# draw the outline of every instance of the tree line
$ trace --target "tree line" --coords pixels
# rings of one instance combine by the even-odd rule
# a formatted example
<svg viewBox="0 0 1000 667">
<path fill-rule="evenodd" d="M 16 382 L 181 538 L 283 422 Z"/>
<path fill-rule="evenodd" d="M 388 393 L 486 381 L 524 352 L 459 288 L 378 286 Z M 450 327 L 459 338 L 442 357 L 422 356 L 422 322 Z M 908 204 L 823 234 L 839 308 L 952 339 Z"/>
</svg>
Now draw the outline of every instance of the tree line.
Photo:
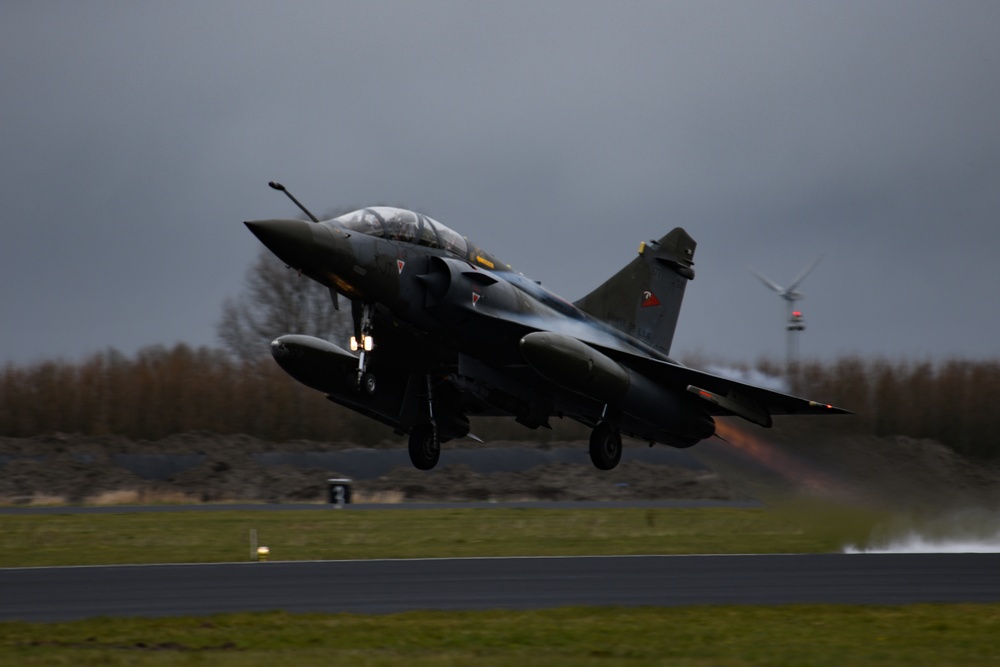
<svg viewBox="0 0 1000 667">
<path fill-rule="evenodd" d="M 25 365 L 6 364 L 0 371 L 0 436 L 24 437 L 61 432 L 92 436 L 115 435 L 152 441 L 182 432 L 246 433 L 272 442 L 299 439 L 353 442 L 364 446 L 396 438 L 388 428 L 328 401 L 319 393 L 297 383 L 279 368 L 269 354 L 269 340 L 282 333 L 302 333 L 344 343 L 354 328 L 349 308 L 335 309 L 328 289 L 292 271 L 263 248 L 247 271 L 243 294 L 224 303 L 217 328 L 222 347 L 150 346 L 130 357 L 112 349 L 89 356 L 81 362 L 47 361 Z M 848 417 L 785 419 L 776 422 L 783 433 L 795 436 L 866 435 L 932 438 L 963 454 L 983 459 L 1000 457 L 1000 412 L 990 404 L 1000 393 L 1000 361 L 896 361 L 847 357 L 832 362 L 804 362 L 789 370 L 769 360 L 735 368 L 745 373 L 751 370 L 784 380 L 793 394 L 824 400 L 857 413 Z M 588 429 L 569 420 L 553 421 L 554 430 L 529 430 L 508 419 L 474 419 L 473 432 L 487 440 L 553 441 L 587 439 Z M 689 360 L 691 366 L 705 368 L 712 360 Z"/>
<path fill-rule="evenodd" d="M 143 349 L 131 358 L 111 349 L 91 356 L 80 363 L 49 361 L 24 366 L 6 365 L 0 375 L 0 435 L 20 437 L 59 432 L 96 436 L 113 434 L 131 438 L 155 440 L 177 433 L 200 430 L 221 433 L 248 433 L 267 440 L 279 441 L 300 438 L 327 440 L 366 441 L 383 439 L 389 431 L 371 421 L 352 418 L 353 414 L 325 400 L 323 396 L 293 381 L 271 359 L 239 360 L 220 349 L 177 345 L 171 348 L 156 346 Z"/>
<path fill-rule="evenodd" d="M 6 364 L 0 371 L 0 435 L 22 437 L 61 432 L 94 436 L 111 434 L 137 439 L 156 440 L 180 432 L 246 433 L 272 442 L 299 439 L 354 442 L 365 446 L 396 437 L 386 427 L 325 400 L 322 395 L 293 381 L 269 358 L 241 358 L 221 348 L 178 346 L 150 346 L 129 357 L 112 349 L 92 355 L 81 362 L 47 361 L 25 365 Z M 900 435 L 937 440 L 963 454 L 979 458 L 997 457 L 1000 414 L 991 400 L 1000 394 L 1000 362 L 952 360 L 937 363 L 849 357 L 829 362 L 801 363 L 790 378 L 792 393 L 822 399 L 855 412 L 855 416 L 796 420 L 793 431 L 805 435 Z M 486 440 L 553 440 L 587 438 L 587 431 L 569 420 L 553 422 L 555 431 L 525 429 L 508 419 L 477 420 L 473 430 Z M 754 369 L 778 376 L 776 365 L 760 361 Z"/>
<path fill-rule="evenodd" d="M 899 435 L 936 440 L 960 453 L 974 458 L 989 459 L 1000 457 L 1000 411 L 993 404 L 993 399 L 1000 394 L 1000 360 L 979 361 L 952 359 L 939 362 L 906 360 L 892 361 L 881 358 L 869 360 L 858 357 L 846 357 L 832 363 L 811 362 L 799 365 L 791 375 L 793 389 L 801 395 L 818 397 L 857 413 L 845 419 L 822 420 L 823 426 L 834 432 L 883 436 Z"/>
</svg>

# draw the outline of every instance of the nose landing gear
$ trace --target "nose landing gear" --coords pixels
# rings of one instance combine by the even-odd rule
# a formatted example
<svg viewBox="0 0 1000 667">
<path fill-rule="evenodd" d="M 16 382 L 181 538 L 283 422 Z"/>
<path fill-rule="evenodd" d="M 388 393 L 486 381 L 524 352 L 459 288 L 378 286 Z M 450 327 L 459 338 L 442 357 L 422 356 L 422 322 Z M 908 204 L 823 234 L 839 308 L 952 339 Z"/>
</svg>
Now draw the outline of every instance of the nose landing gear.
<svg viewBox="0 0 1000 667">
<path fill-rule="evenodd" d="M 353 311 L 356 335 L 351 337 L 350 346 L 352 351 L 360 351 L 355 383 L 355 388 L 359 391 L 363 390 L 370 395 L 374 394 L 377 384 L 374 375 L 367 372 L 367 356 L 374 348 L 374 342 L 371 334 L 374 311 L 374 304 L 366 302 L 359 307 L 355 306 Z"/>
<path fill-rule="evenodd" d="M 360 383 L 360 389 L 370 396 L 375 394 L 377 387 L 377 382 L 373 373 L 365 372 L 361 374 Z"/>
</svg>

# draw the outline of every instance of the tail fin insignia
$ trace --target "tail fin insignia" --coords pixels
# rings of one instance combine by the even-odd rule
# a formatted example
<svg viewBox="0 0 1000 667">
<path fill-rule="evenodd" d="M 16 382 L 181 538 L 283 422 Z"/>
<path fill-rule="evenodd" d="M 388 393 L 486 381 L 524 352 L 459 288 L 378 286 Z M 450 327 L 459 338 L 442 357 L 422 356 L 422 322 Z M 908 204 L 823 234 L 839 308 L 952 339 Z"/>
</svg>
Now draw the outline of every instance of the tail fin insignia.
<svg viewBox="0 0 1000 667">
<path fill-rule="evenodd" d="M 574 304 L 580 309 L 643 341 L 665 353 L 669 353 L 687 282 L 694 278 L 693 259 L 696 243 L 682 228 L 676 228 L 659 240 L 642 243 L 639 248 L 639 255 L 616 274 L 592 292 Z"/>
</svg>

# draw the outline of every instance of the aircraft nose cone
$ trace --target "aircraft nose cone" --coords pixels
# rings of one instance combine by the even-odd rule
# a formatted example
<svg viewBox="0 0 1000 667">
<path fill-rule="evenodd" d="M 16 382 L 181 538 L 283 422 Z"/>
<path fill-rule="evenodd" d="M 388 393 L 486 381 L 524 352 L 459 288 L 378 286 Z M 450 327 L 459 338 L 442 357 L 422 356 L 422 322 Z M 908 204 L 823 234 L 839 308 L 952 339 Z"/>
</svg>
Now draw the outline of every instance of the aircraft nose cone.
<svg viewBox="0 0 1000 667">
<path fill-rule="evenodd" d="M 300 220 L 284 219 L 249 221 L 244 223 L 255 236 L 270 250 L 287 264 L 295 269 L 303 269 L 308 265 L 315 249 L 315 242 L 313 234 L 312 224 Z"/>
</svg>

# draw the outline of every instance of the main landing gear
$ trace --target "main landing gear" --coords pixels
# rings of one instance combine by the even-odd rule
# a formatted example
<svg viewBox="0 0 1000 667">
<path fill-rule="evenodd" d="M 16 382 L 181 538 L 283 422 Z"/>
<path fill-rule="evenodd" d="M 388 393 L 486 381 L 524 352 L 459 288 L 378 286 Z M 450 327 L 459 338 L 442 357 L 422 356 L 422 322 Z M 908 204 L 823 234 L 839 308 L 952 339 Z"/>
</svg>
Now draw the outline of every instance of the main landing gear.
<svg viewBox="0 0 1000 667">
<path fill-rule="evenodd" d="M 440 439 L 434 413 L 432 377 L 429 373 L 426 377 L 426 392 L 428 416 L 428 421 L 414 426 L 410 432 L 408 448 L 411 461 L 418 470 L 430 470 L 436 466 L 440 457 Z"/>
<path fill-rule="evenodd" d="M 601 421 L 596 425 L 591 434 L 589 451 L 592 462 L 595 467 L 602 470 L 611 470 L 617 466 L 622 456 L 622 442 L 619 430 L 608 421 Z"/>
<path fill-rule="evenodd" d="M 435 425 L 428 423 L 415 425 L 410 433 L 408 447 L 411 461 L 418 470 L 430 470 L 436 466 L 440 457 L 440 443 Z"/>
</svg>

